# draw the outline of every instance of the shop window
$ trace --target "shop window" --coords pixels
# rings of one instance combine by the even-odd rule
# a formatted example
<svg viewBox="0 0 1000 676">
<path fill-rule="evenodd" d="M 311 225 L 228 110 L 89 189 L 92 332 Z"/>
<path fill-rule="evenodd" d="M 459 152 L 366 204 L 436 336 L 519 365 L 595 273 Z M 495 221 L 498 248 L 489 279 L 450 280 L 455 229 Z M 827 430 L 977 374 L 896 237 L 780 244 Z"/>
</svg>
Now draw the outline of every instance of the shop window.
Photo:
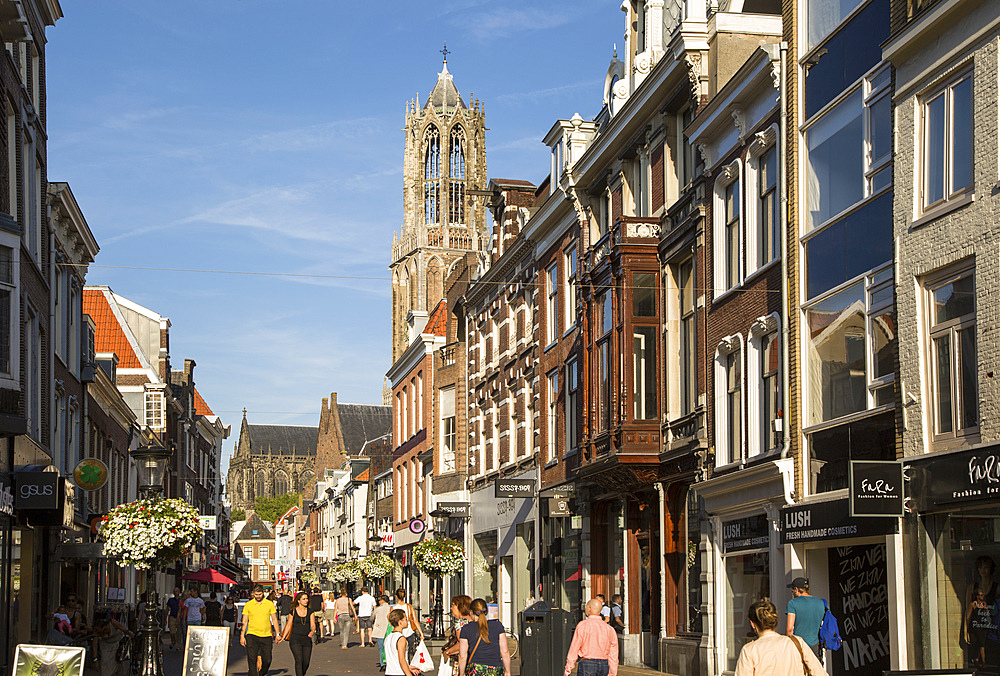
<svg viewBox="0 0 1000 676">
<path fill-rule="evenodd" d="M 966 72 L 923 98 L 921 107 L 922 139 L 922 206 L 926 209 L 956 198 L 972 187 L 973 117 L 972 112 L 973 80 L 971 70 Z"/>
<path fill-rule="evenodd" d="M 940 442 L 977 435 L 979 430 L 979 418 L 976 289 L 973 264 L 967 263 L 925 281 L 928 332 L 930 400 L 928 404 L 934 439 Z"/>
<path fill-rule="evenodd" d="M 852 207 L 890 184 L 891 130 L 891 103 L 889 97 L 889 65 L 882 65 L 857 83 L 847 95 L 834 105 L 809 121 L 805 130 L 806 162 L 806 219 L 803 232 L 808 233 L 820 228 Z"/>
<path fill-rule="evenodd" d="M 848 287 L 821 298 L 805 308 L 807 384 L 808 398 L 806 424 L 810 426 L 892 403 L 892 387 L 896 346 L 895 317 L 893 307 L 892 269 L 888 267 L 864 277 Z"/>
<path fill-rule="evenodd" d="M 741 283 L 742 279 L 741 263 L 742 259 L 741 178 L 741 163 L 737 161 L 723 169 L 716 181 L 713 204 L 714 296 L 718 297 Z"/>
<path fill-rule="evenodd" d="M 702 560 L 700 549 L 703 502 L 695 490 L 689 490 L 686 502 L 686 509 L 685 518 L 687 529 L 687 539 L 685 563 L 685 586 L 687 602 L 684 615 L 685 619 L 679 630 L 695 633 L 703 633 L 702 604 L 702 584 L 701 580 Z"/>
<path fill-rule="evenodd" d="M 821 493 L 847 488 L 850 460 L 895 460 L 895 441 L 894 412 L 890 410 L 873 416 L 823 429 L 808 434 L 809 448 L 808 460 L 811 494 Z"/>
<path fill-rule="evenodd" d="M 497 555 L 498 539 L 496 530 L 473 536 L 473 558 L 472 562 L 473 582 L 473 595 L 478 598 L 482 598 L 488 602 L 493 603 L 497 602 Z"/>
<path fill-rule="evenodd" d="M 725 583 L 725 609 L 723 623 L 725 654 L 725 670 L 734 672 L 741 649 L 753 634 L 748 619 L 747 612 L 751 604 L 759 600 L 770 598 L 769 572 L 769 556 L 767 552 L 731 554 L 724 557 Z"/>
<path fill-rule="evenodd" d="M 743 361 L 741 340 L 739 336 L 733 336 L 723 341 L 717 348 L 715 362 L 715 431 L 716 467 L 743 460 Z"/>
</svg>

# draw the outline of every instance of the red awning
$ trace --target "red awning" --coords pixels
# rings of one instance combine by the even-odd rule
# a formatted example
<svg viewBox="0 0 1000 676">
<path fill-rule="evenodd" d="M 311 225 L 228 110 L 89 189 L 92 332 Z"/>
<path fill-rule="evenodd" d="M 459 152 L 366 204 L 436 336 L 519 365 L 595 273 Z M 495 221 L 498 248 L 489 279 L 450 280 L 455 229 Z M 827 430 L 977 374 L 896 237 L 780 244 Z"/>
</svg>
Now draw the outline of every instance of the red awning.
<svg viewBox="0 0 1000 676">
<path fill-rule="evenodd" d="M 196 572 L 185 575 L 180 579 L 185 580 L 224 584 L 237 584 L 236 581 L 217 571 L 209 568 L 204 568 Z"/>
</svg>

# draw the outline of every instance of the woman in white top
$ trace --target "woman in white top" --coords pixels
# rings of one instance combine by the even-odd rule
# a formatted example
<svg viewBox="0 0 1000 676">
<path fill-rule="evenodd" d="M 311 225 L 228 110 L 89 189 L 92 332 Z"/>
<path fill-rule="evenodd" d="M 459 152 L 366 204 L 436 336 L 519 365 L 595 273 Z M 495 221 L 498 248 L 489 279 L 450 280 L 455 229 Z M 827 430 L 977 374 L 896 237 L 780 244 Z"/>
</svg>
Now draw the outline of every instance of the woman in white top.
<svg viewBox="0 0 1000 676">
<path fill-rule="evenodd" d="M 386 676 L 415 676 L 421 673 L 418 667 L 409 666 L 406 654 L 407 648 L 406 637 L 412 634 L 406 612 L 398 608 L 394 608 L 389 614 L 388 620 L 393 629 L 385 641 Z"/>
<path fill-rule="evenodd" d="M 396 602 L 393 606 L 393 609 L 398 609 L 403 610 L 406 615 L 410 628 L 418 633 L 422 638 L 424 637 L 415 611 L 411 605 L 405 601 L 406 595 L 404 588 L 400 587 L 395 591 Z"/>
<path fill-rule="evenodd" d="M 822 664 L 806 643 L 797 636 L 787 636 L 778 634 L 775 630 L 778 620 L 777 610 L 772 602 L 761 600 L 752 604 L 747 613 L 751 626 L 758 635 L 757 639 L 746 644 L 742 649 L 735 670 L 735 676 L 827 676 Z"/>
</svg>

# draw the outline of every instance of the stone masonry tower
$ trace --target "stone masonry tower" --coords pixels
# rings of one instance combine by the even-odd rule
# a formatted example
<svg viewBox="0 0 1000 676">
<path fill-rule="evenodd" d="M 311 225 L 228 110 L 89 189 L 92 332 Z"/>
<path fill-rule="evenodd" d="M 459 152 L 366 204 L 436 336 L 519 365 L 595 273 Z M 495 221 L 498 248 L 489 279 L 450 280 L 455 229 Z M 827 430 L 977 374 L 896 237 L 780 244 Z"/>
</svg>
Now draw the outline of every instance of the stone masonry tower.
<svg viewBox="0 0 1000 676">
<path fill-rule="evenodd" d="M 422 329 L 429 313 L 444 296 L 443 283 L 454 263 L 470 251 L 486 252 L 489 240 L 483 197 L 487 187 L 485 140 L 485 115 L 482 103 L 472 98 L 467 107 L 455 85 L 445 60 L 436 82 L 422 108 L 417 99 L 409 101 L 406 108 L 403 189 L 403 232 L 394 234 L 392 249 L 392 359 L 394 363 L 406 349 L 412 336 Z"/>
</svg>

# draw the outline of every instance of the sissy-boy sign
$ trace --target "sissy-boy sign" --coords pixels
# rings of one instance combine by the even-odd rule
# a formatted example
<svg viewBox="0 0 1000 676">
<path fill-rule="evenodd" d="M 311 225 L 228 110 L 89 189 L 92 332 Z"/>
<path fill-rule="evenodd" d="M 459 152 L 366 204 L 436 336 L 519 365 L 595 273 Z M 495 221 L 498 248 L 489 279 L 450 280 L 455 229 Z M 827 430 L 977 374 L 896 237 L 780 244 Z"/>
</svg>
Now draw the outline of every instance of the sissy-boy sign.
<svg viewBox="0 0 1000 676">
<path fill-rule="evenodd" d="M 902 516 L 904 511 L 903 476 L 902 463 L 897 461 L 851 461 L 849 482 L 850 512 L 851 517 L 871 517 Z"/>
</svg>

